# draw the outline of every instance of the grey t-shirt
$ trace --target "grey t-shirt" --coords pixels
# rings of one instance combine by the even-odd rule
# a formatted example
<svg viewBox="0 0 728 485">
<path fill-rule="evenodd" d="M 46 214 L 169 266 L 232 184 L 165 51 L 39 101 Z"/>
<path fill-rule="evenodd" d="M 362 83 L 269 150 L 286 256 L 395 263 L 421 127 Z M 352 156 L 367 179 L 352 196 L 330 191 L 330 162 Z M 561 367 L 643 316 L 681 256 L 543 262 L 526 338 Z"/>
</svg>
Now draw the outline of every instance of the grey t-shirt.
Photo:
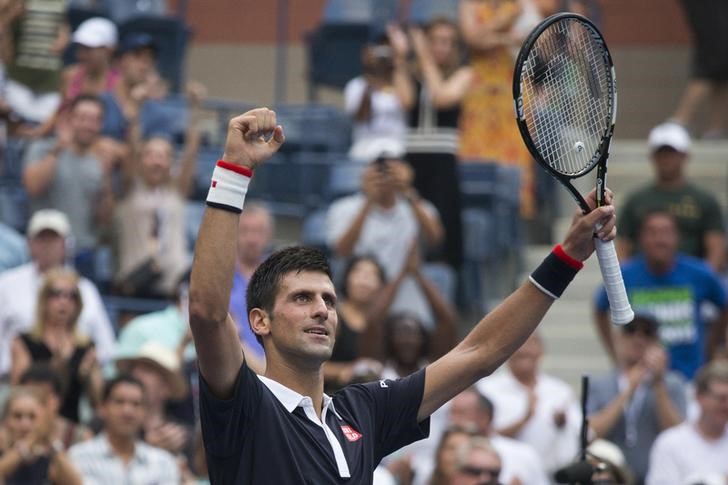
<svg viewBox="0 0 728 485">
<path fill-rule="evenodd" d="M 62 150 L 58 156 L 56 173 L 46 191 L 39 196 L 31 199 L 30 204 L 31 213 L 44 208 L 52 208 L 62 211 L 68 216 L 77 249 L 84 249 L 93 248 L 96 244 L 96 231 L 94 225 L 94 213 L 102 179 L 102 170 L 100 161 L 92 155 L 78 155 L 68 150 Z M 34 142 L 29 146 L 24 159 L 24 167 L 40 162 L 55 144 L 55 139 L 47 139 Z"/>
<path fill-rule="evenodd" d="M 644 480 L 648 468 L 650 449 L 661 430 L 658 419 L 656 398 L 653 387 L 643 384 L 641 390 L 636 391 L 626 410 L 613 427 L 604 437 L 618 446 L 622 451 L 629 466 L 640 480 Z M 596 413 L 608 405 L 621 392 L 619 382 L 620 376 L 618 371 L 614 371 L 607 374 L 593 378 L 590 382 L 587 409 L 589 415 Z M 686 416 L 686 383 L 679 374 L 669 371 L 664 376 L 667 390 L 671 400 L 682 416 Z"/>
<path fill-rule="evenodd" d="M 354 254 L 359 255 L 373 254 L 385 270 L 387 278 L 391 279 L 400 273 L 406 262 L 412 242 L 419 237 L 419 224 L 409 202 L 399 197 L 392 209 L 373 208 L 367 216 L 359 238 L 354 248 Z M 338 199 L 330 206 L 327 216 L 327 242 L 332 248 L 351 225 L 354 219 L 366 202 L 366 197 L 360 193 Z M 390 309 L 390 313 L 407 312 L 415 314 L 429 329 L 433 323 L 433 317 L 428 303 L 423 293 L 413 278 L 407 277 L 403 281 Z M 438 211 L 428 201 L 423 201 L 425 210 L 436 216 Z"/>
</svg>

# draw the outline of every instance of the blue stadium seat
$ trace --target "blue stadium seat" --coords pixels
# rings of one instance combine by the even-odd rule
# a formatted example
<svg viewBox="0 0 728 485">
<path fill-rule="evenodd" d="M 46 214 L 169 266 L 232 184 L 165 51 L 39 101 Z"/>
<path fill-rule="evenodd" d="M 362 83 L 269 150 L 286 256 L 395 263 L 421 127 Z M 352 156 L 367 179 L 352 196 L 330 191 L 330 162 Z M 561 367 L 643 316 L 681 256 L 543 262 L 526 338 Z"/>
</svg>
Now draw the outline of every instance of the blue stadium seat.
<svg viewBox="0 0 728 485">
<path fill-rule="evenodd" d="M 148 299 L 125 297 L 110 295 L 102 295 L 102 299 L 110 319 L 118 333 L 119 327 L 119 317 L 125 314 L 138 315 L 149 313 L 162 310 L 170 305 L 170 301 L 165 299 Z"/>
<path fill-rule="evenodd" d="M 105 0 L 101 3 L 106 4 L 106 9 L 111 19 L 118 24 L 120 24 L 132 18 L 140 16 L 151 16 L 162 17 L 168 14 L 167 4 L 167 0 Z"/>
<path fill-rule="evenodd" d="M 188 103 L 185 97 L 176 95 L 172 95 L 163 99 L 146 101 L 142 107 L 141 119 L 142 123 L 142 133 L 145 138 L 155 135 L 161 135 L 169 138 L 172 143 L 183 143 L 189 117 Z"/>
<path fill-rule="evenodd" d="M 185 230 L 189 248 L 193 250 L 194 249 L 199 229 L 206 206 L 205 202 L 199 201 L 188 201 L 186 205 Z"/>
<path fill-rule="evenodd" d="M 129 19 L 119 26 L 119 36 L 121 40 L 127 33 L 142 32 L 152 35 L 158 47 L 158 55 L 157 66 L 161 76 L 169 82 L 172 92 L 179 92 L 184 84 L 184 65 L 189 34 L 189 28 L 182 20 L 174 17 L 138 16 Z"/>
<path fill-rule="evenodd" d="M 424 276 L 431 280 L 445 298 L 452 303 L 455 301 L 457 282 L 456 272 L 450 266 L 444 263 L 423 263 L 421 268 Z"/>
<path fill-rule="evenodd" d="M 458 20 L 458 0 L 412 0 L 410 4 L 408 15 L 408 21 L 412 24 L 418 24 L 422 25 L 426 24 L 436 17 L 442 16 L 450 19 L 456 21 Z"/>
<path fill-rule="evenodd" d="M 329 250 L 326 239 L 326 216 L 328 208 L 324 207 L 313 212 L 306 216 L 303 222 L 301 238 L 302 244 L 320 249 L 328 255 L 329 254 Z"/>
<path fill-rule="evenodd" d="M 24 233 L 25 231 L 29 215 L 28 196 L 24 188 L 20 183 L 14 182 L 0 182 L 0 221 L 11 227 L 19 232 Z"/>
<path fill-rule="evenodd" d="M 366 23 L 350 23 L 346 24 L 322 24 L 317 29 L 306 36 L 307 56 L 308 65 L 309 99 L 316 99 L 316 89 L 322 86 L 343 89 L 348 81 L 362 73 L 361 51 L 370 38 L 372 27 Z"/>
<path fill-rule="evenodd" d="M 203 200 L 206 198 L 210 185 L 212 173 L 216 163 L 222 155 L 223 151 L 222 147 L 202 147 L 198 153 L 195 180 L 190 198 L 192 199 Z"/>
<path fill-rule="evenodd" d="M 364 170 L 368 164 L 361 162 L 349 160 L 344 161 L 336 162 L 331 166 L 328 188 L 328 200 L 331 201 L 341 197 L 355 193 L 361 188 L 361 177 Z"/>
<path fill-rule="evenodd" d="M 374 25 L 385 25 L 389 22 L 396 21 L 399 13 L 399 0 L 328 0 L 324 8 L 322 19 L 324 23 L 329 24 L 364 23 Z"/>
<path fill-rule="evenodd" d="M 322 206 L 326 201 L 325 195 L 328 187 L 332 162 L 328 154 L 316 152 L 300 152 L 289 155 L 291 163 L 297 165 L 296 172 L 300 175 L 299 184 L 301 195 L 301 203 L 309 210 L 316 209 Z"/>
</svg>

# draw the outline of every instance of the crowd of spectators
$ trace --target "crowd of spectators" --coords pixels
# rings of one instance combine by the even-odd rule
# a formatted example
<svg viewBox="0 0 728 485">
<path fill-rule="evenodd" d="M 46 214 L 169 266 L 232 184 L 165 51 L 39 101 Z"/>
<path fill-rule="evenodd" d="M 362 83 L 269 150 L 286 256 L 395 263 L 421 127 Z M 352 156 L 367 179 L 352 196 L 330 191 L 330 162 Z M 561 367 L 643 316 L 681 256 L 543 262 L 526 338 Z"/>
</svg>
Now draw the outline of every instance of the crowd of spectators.
<svg viewBox="0 0 728 485">
<path fill-rule="evenodd" d="M 191 255 L 187 203 L 192 193 L 202 139 L 200 128 L 206 88 L 193 82 L 183 90 L 188 112 L 185 133 L 176 133 L 163 108 L 170 86 L 157 69 L 159 44 L 148 32 L 131 32 L 120 38 L 114 21 L 93 17 L 70 30 L 61 0 L 39 10 L 34 2 L 0 0 L 0 53 L 6 77 L 0 80 L 0 113 L 7 135 L 25 144 L 18 180 L 28 196 L 30 215 L 20 234 L 0 223 L 0 483 L 204 483 L 207 476 L 199 424 L 199 379 L 188 321 L 187 293 Z M 353 122 L 349 157 L 363 166 L 358 190 L 333 202 L 326 210 L 323 239 L 336 268 L 339 323 L 333 357 L 324 368 L 327 393 L 357 382 L 404 377 L 448 352 L 459 341 L 458 295 L 436 276 L 456 274 L 463 263 L 463 229 L 458 170 L 459 163 L 501 164 L 520 168 L 520 215 L 532 218 L 536 195 L 532 163 L 512 121 L 511 77 L 515 50 L 538 20 L 563 8 L 581 11 L 588 2 L 532 0 L 461 0 L 459 17 L 437 17 L 424 26 L 387 25 L 362 51 L 363 72 L 344 88 L 344 108 Z M 618 331 L 609 324 L 606 295 L 595 295 L 595 326 L 614 367 L 607 374 L 594 377 L 587 399 L 590 445 L 585 452 L 597 483 L 694 484 L 718 475 L 728 482 L 728 301 L 720 272 L 725 270 L 725 230 L 719 203 L 688 181 L 683 168 L 690 153 L 690 136 L 680 124 L 671 121 L 654 129 L 648 141 L 656 182 L 632 195 L 620 209 L 619 253 L 630 300 L 639 316 Z M 579 459 L 581 409 L 570 385 L 540 369 L 548 347 L 536 333 L 497 372 L 469 388 L 432 415 L 430 437 L 386 458 L 375 473 L 375 484 L 553 484 L 555 473 Z M 263 375 L 266 355 L 247 318 L 246 289 L 252 273 L 276 245 L 276 213 L 264 202 L 249 200 L 239 220 L 236 269 L 229 307 L 249 368 Z M 158 311 L 109 316 L 104 299 L 111 297 L 157 301 Z M 97 266 L 100 247 L 112 248 L 112 278 L 101 282 Z M 75 47 L 76 61 L 64 67 L 61 55 L 69 42 Z M 43 40 L 41 51 L 30 49 L 30 34 Z M 29 29 L 40 16 L 43 32 Z"/>
</svg>

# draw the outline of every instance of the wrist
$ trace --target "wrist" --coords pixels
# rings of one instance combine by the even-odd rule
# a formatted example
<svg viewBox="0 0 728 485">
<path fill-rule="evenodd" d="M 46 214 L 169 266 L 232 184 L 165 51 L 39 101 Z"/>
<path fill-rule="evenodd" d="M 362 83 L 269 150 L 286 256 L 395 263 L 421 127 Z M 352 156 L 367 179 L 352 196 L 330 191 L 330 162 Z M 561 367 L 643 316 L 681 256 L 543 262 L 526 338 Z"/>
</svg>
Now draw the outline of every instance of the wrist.
<svg viewBox="0 0 728 485">
<path fill-rule="evenodd" d="M 563 293 L 578 271 L 583 267 L 583 263 L 572 258 L 565 253 L 561 245 L 557 245 L 552 251 L 536 269 L 530 276 L 529 279 L 538 289 L 548 296 L 554 299 L 558 299 Z"/>
<path fill-rule="evenodd" d="M 248 167 L 227 162 L 224 160 L 219 160 L 213 170 L 212 179 L 206 202 L 208 206 L 241 214 L 249 183 L 253 175 L 252 170 Z"/>
</svg>

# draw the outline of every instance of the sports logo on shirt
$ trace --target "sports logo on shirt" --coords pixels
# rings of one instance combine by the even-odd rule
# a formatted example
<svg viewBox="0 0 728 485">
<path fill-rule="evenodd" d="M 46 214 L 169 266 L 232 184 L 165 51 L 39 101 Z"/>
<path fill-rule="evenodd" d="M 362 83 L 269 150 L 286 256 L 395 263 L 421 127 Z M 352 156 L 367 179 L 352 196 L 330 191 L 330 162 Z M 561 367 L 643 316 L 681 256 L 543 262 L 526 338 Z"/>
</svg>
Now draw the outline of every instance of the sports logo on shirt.
<svg viewBox="0 0 728 485">
<path fill-rule="evenodd" d="M 362 438 L 363 435 L 350 426 L 348 425 L 339 426 L 349 442 L 355 442 Z"/>
</svg>

